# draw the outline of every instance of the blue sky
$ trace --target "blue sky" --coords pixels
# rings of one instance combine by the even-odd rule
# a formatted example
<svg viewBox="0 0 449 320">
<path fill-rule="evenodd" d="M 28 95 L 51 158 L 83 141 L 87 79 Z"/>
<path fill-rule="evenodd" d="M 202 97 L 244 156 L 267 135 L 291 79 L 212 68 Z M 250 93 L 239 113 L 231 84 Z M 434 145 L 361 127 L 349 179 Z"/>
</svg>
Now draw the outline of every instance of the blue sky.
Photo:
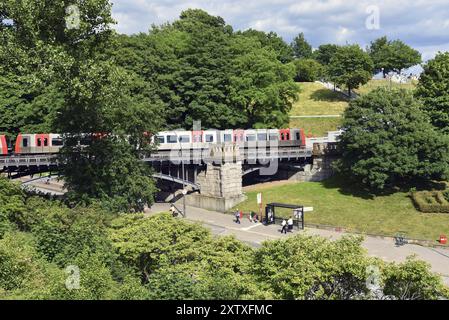
<svg viewBox="0 0 449 320">
<path fill-rule="evenodd" d="M 211 14 L 220 16 L 236 29 L 243 30 L 250 28 L 266 31 L 274 31 L 283 37 L 288 43 L 298 32 L 304 32 L 309 42 L 315 47 L 325 43 L 358 43 L 364 47 L 372 40 L 384 35 L 392 39 L 400 39 L 421 51 L 425 60 L 431 58 L 439 51 L 449 51 L 449 0 L 270 0 L 157 0 L 111 0 L 113 4 L 113 15 L 117 22 L 116 28 L 119 32 L 129 34 L 148 31 L 152 24 L 160 24 L 177 19 L 182 11 L 188 8 L 202 8 Z"/>
</svg>

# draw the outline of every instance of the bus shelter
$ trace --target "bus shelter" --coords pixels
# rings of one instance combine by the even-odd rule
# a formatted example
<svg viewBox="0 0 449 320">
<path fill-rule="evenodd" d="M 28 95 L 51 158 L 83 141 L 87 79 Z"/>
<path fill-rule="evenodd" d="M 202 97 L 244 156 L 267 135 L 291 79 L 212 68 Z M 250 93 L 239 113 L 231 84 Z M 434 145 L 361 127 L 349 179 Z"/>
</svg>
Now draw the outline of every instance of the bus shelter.
<svg viewBox="0 0 449 320">
<path fill-rule="evenodd" d="M 266 225 L 275 224 L 280 224 L 284 218 L 276 216 L 276 208 L 282 208 L 291 209 L 291 218 L 293 219 L 294 225 L 300 230 L 304 230 L 305 226 L 304 221 L 304 206 L 288 204 L 276 203 L 271 203 L 266 205 L 264 222 Z"/>
</svg>

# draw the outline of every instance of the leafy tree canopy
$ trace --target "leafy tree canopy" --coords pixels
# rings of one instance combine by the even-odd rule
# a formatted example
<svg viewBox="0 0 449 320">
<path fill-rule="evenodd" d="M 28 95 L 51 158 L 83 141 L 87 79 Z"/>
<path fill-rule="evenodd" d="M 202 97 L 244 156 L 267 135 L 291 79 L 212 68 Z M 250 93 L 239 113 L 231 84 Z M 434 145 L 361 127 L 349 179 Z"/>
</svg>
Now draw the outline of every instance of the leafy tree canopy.
<svg viewBox="0 0 449 320">
<path fill-rule="evenodd" d="M 336 53 L 339 47 L 338 45 L 332 44 L 323 44 L 318 47 L 318 49 L 313 52 L 313 56 L 317 61 L 323 65 L 328 65 L 333 57 Z"/>
<path fill-rule="evenodd" d="M 304 33 L 301 33 L 297 36 L 296 36 L 291 44 L 291 46 L 293 50 L 295 58 L 300 59 L 307 59 L 312 58 L 313 52 L 312 47 L 306 40 L 304 36 Z"/>
<path fill-rule="evenodd" d="M 357 45 L 348 45 L 343 47 L 339 47 L 330 61 L 328 68 L 328 73 L 331 80 L 337 85 L 346 87 L 350 96 L 351 94 L 351 90 L 357 88 L 361 85 L 366 84 L 372 77 L 373 67 L 373 63 L 369 55 L 365 52 Z"/>
<path fill-rule="evenodd" d="M 375 192 L 397 186 L 402 186 L 433 179 L 442 179 L 447 176 L 447 169 L 449 146 L 447 137 L 440 135 L 431 124 L 427 116 L 422 110 L 422 104 L 414 98 L 412 93 L 405 90 L 391 90 L 380 88 L 351 102 L 349 108 L 345 111 L 343 128 L 345 131 L 341 137 L 340 148 L 343 154 L 338 167 L 339 171 L 358 183 Z"/>
<path fill-rule="evenodd" d="M 449 53 L 440 53 L 433 59 L 428 61 L 424 67 L 424 71 L 420 77 L 416 92 L 416 96 L 424 102 L 424 108 L 429 115 L 434 126 L 435 126 L 447 134 L 449 131 Z"/>
<path fill-rule="evenodd" d="M 181 14 L 180 19 L 170 24 L 154 27 L 149 33 L 132 36 L 121 36 L 117 38 L 117 47 L 111 52 L 118 64 L 141 75 L 147 83 L 151 83 L 155 94 L 163 101 L 166 120 L 170 128 L 190 128 L 195 120 L 201 120 L 203 127 L 222 129 L 227 128 L 272 127 L 289 125 L 287 114 L 296 96 L 297 88 L 293 82 L 293 65 L 284 63 L 293 60 L 282 56 L 291 56 L 290 47 L 274 33 L 266 33 L 252 30 L 234 33 L 231 27 L 225 24 L 223 18 L 211 16 L 201 10 L 188 10 Z"/>
<path fill-rule="evenodd" d="M 320 63 L 313 59 L 299 59 L 294 62 L 296 69 L 296 75 L 295 80 L 299 82 L 313 82 L 318 80 L 324 76 L 325 69 Z"/>
<path fill-rule="evenodd" d="M 372 42 L 368 50 L 371 57 L 374 63 L 374 68 L 376 72 L 383 72 L 384 76 L 392 71 L 399 73 L 404 69 L 409 68 L 418 64 L 422 61 L 420 53 L 416 50 L 399 40 L 390 41 L 384 36 Z"/>
</svg>

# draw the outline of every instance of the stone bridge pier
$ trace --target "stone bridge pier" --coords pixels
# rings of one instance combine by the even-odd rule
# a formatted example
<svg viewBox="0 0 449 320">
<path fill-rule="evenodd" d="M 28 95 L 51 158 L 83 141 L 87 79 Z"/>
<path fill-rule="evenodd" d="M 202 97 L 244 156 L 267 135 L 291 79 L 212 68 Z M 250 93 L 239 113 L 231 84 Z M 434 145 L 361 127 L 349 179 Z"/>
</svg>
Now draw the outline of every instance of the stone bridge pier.
<svg viewBox="0 0 449 320">
<path fill-rule="evenodd" d="M 209 157 L 206 162 L 197 168 L 196 179 L 196 183 L 201 186 L 201 190 L 199 194 L 195 193 L 189 194 L 186 198 L 187 205 L 220 212 L 225 212 L 237 205 L 247 198 L 243 195 L 242 184 L 242 161 L 240 158 L 239 148 L 234 145 L 218 145 L 211 148 L 209 152 Z"/>
</svg>

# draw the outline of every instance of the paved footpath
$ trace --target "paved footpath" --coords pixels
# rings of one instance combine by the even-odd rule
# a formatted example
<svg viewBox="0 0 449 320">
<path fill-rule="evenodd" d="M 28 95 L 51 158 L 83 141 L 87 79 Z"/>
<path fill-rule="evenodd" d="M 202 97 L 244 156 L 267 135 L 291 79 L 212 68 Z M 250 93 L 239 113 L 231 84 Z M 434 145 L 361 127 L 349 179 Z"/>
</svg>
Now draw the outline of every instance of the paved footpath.
<svg viewBox="0 0 449 320">
<path fill-rule="evenodd" d="M 275 225 L 267 226 L 261 224 L 251 223 L 245 216 L 242 220 L 240 225 L 235 223 L 233 216 L 191 207 L 187 206 L 187 219 L 193 221 L 200 222 L 211 229 L 214 234 L 219 235 L 235 235 L 237 239 L 256 247 L 260 246 L 263 241 L 292 236 L 296 232 L 285 235 L 280 233 L 280 226 Z M 425 247 L 418 245 L 410 244 L 399 247 L 397 247 L 392 239 L 365 236 L 363 246 L 367 251 L 370 256 L 377 257 L 390 262 L 403 262 L 408 256 L 415 255 L 420 259 L 430 263 L 434 272 L 438 273 L 442 276 L 445 283 L 449 286 L 449 249 Z M 317 229 L 310 228 L 306 228 L 305 233 L 312 235 L 319 235 L 331 239 L 339 239 L 344 233 L 334 231 Z M 169 212 L 169 204 L 155 204 L 149 211 L 149 215 L 163 212 Z"/>
</svg>

